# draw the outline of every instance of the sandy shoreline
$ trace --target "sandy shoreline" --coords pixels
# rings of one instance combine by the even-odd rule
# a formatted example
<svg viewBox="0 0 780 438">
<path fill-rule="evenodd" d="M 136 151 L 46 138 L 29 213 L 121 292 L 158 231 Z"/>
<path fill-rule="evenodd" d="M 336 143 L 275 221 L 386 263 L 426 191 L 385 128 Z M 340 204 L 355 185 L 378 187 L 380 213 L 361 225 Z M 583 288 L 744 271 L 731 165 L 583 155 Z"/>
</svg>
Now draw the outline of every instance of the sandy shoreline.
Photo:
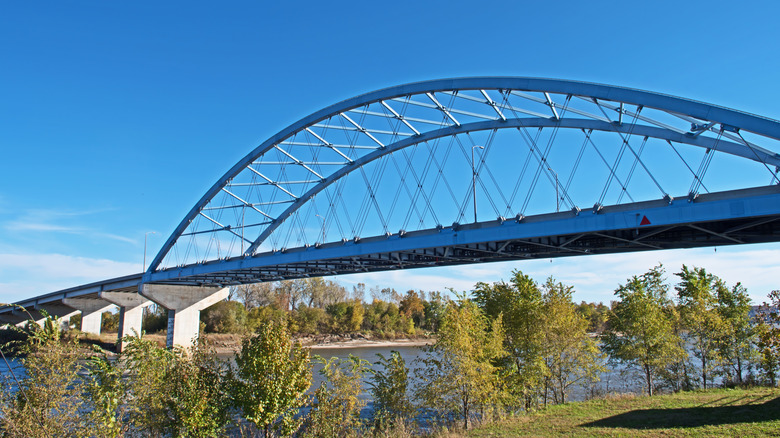
<svg viewBox="0 0 780 438">
<path fill-rule="evenodd" d="M 413 339 L 381 340 L 359 339 L 324 342 L 303 343 L 303 346 L 314 351 L 321 350 L 353 349 L 358 348 L 386 348 L 391 349 L 395 347 L 420 347 L 434 343 L 436 339 L 423 338 L 425 339 Z M 211 346 L 219 355 L 236 354 L 240 349 L 240 342 L 234 342 L 222 343 L 218 342 Z"/>
<path fill-rule="evenodd" d="M 420 347 L 434 343 L 435 338 L 419 338 L 388 340 L 384 339 L 372 339 L 358 334 L 353 338 L 337 335 L 329 335 L 324 337 L 308 337 L 297 339 L 305 347 L 313 350 L 334 349 L 377 348 L 410 347 Z M 240 350 L 242 337 L 238 335 L 222 334 L 207 334 L 206 337 L 211 348 L 219 355 L 228 355 L 235 354 Z M 153 340 L 161 346 L 165 346 L 165 334 L 144 334 L 145 338 Z M 109 344 L 115 342 L 115 335 L 109 334 L 103 334 L 100 339 L 105 343 Z"/>
<path fill-rule="evenodd" d="M 352 348 L 375 347 L 389 348 L 394 347 L 419 347 L 432 344 L 436 340 L 432 339 L 402 339 L 398 340 L 353 340 L 328 343 L 322 343 L 305 346 L 312 349 L 347 349 Z"/>
</svg>

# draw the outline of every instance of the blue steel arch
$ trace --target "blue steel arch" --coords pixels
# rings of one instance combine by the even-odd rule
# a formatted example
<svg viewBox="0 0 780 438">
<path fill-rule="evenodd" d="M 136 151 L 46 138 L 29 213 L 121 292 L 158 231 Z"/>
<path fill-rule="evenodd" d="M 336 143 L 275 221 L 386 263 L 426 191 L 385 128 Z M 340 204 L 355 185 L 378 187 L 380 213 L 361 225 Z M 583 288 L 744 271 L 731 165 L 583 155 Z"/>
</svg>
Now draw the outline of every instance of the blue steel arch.
<svg viewBox="0 0 780 438">
<path fill-rule="evenodd" d="M 487 77 L 438 80 L 408 84 L 368 93 L 339 103 L 319 111 L 287 127 L 261 144 L 235 165 L 215 183 L 185 217 L 166 242 L 149 267 L 149 272 L 157 271 L 164 259 L 193 221 L 219 193 L 225 191 L 248 207 L 266 215 L 268 220 L 257 237 L 249 241 L 242 232 L 240 236 L 228 225 L 205 232 L 227 231 L 249 243 L 244 255 L 253 255 L 263 241 L 293 213 L 304 205 L 315 195 L 344 176 L 372 161 L 404 148 L 438 138 L 471 132 L 512 128 L 564 128 L 612 132 L 624 135 L 644 136 L 711 149 L 774 166 L 780 165 L 779 155 L 745 139 L 739 131 L 751 132 L 761 137 L 776 140 L 780 139 L 780 123 L 763 117 L 677 97 L 644 91 L 598 84 L 548 79 L 505 77 Z M 306 132 L 323 143 L 319 147 L 328 147 L 339 153 L 336 147 L 309 129 L 326 119 L 341 116 L 353 124 L 356 135 L 366 136 L 378 144 L 375 149 L 358 157 L 348 157 L 342 153 L 345 164 L 329 175 L 321 175 L 309 168 L 319 181 L 310 181 L 309 189 L 297 196 L 282 188 L 282 184 L 262 175 L 268 183 L 289 194 L 294 199 L 281 213 L 269 215 L 225 189 L 232 179 L 250 167 L 257 158 L 276 148 L 296 163 L 296 158 L 278 147 L 298 133 Z M 349 117 L 346 112 L 410 96 L 428 96 L 430 108 L 443 114 L 445 122 L 430 130 L 418 130 L 403 116 L 387 105 L 388 117 L 405 124 L 414 133 L 391 143 L 384 143 Z M 468 111 L 457 113 L 438 102 L 435 93 L 456 93 L 464 90 L 479 91 L 485 98 L 483 104 L 495 110 L 494 118 L 479 122 L 461 123 L 457 120 Z M 548 115 L 525 110 L 519 111 L 532 117 L 506 117 L 509 105 L 502 105 L 488 95 L 487 90 L 504 94 L 532 92 L 542 93 L 550 111 Z M 566 96 L 566 103 L 574 96 L 592 100 L 603 115 L 589 113 L 586 118 L 562 118 L 558 112 L 567 108 L 551 100 L 550 94 Z M 651 120 L 645 125 L 636 124 L 644 107 L 663 111 L 691 124 L 691 130 L 676 129 L 663 122 Z M 624 105 L 635 105 L 634 124 L 626 124 L 622 118 L 628 118 Z M 614 111 L 615 119 L 608 116 L 604 109 Z M 299 166 L 307 167 L 305 163 L 298 161 Z M 540 96 L 537 103 L 545 104 Z"/>
</svg>

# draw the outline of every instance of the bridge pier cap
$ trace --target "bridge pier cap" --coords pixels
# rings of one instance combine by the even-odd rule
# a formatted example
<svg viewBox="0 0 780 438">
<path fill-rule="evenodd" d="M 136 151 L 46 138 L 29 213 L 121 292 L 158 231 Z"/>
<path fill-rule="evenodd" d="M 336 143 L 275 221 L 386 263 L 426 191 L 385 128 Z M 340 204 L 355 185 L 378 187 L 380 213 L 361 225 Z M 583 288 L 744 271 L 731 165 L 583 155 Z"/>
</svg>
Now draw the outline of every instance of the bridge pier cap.
<svg viewBox="0 0 780 438">
<path fill-rule="evenodd" d="M 64 298 L 63 303 L 81 312 L 81 325 L 80 330 L 85 333 L 89 333 L 99 335 L 101 331 L 102 319 L 103 312 L 110 311 L 114 306 L 114 304 L 104 299 L 98 298 Z"/>
<path fill-rule="evenodd" d="M 200 312 L 204 309 L 227 298 L 229 294 L 229 289 L 220 287 L 203 287 L 174 285 L 144 284 L 141 288 L 141 295 L 168 309 L 168 328 L 166 345 L 170 348 L 176 346 L 186 348 L 192 347 L 199 334 L 200 324 Z"/>
<path fill-rule="evenodd" d="M 142 331 L 143 309 L 153 303 L 139 294 L 134 292 L 115 292 L 105 291 L 99 293 L 100 298 L 119 307 L 118 347 L 119 353 L 125 348 L 126 342 L 122 340 L 127 336 L 141 335 Z"/>
</svg>

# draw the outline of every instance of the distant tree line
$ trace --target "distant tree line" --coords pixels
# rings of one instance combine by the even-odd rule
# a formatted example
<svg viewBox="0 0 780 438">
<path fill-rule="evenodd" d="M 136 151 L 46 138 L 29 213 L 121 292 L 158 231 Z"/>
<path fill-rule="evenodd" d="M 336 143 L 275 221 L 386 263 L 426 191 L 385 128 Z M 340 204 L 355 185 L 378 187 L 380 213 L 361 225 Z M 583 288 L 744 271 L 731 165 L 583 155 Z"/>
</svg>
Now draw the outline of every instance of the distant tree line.
<svg viewBox="0 0 780 438">
<path fill-rule="evenodd" d="M 206 333 L 230 333 L 242 335 L 255 332 L 259 327 L 271 320 L 284 321 L 289 332 L 297 336 L 361 333 L 383 339 L 415 336 L 436 333 L 446 301 L 442 293 L 410 290 L 402 294 L 391 288 L 374 287 L 367 291 L 364 284 L 360 283 L 349 290 L 336 282 L 318 277 L 305 279 L 233 286 L 227 300 L 218 303 L 201 312 L 202 329 Z M 148 333 L 167 330 L 167 310 L 158 306 L 154 306 L 144 314 L 143 329 Z M 118 326 L 118 315 L 107 311 L 103 314 L 102 327 L 104 331 L 116 331 Z M 370 297 L 370 303 L 363 302 L 366 296 Z"/>
</svg>

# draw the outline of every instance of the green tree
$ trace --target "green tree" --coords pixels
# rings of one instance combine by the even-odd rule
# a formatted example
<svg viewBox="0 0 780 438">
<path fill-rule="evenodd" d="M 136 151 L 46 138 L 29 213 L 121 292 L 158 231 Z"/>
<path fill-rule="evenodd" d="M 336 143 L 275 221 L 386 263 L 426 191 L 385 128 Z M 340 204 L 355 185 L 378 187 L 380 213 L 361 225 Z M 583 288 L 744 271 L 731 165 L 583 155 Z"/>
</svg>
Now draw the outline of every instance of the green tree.
<svg viewBox="0 0 780 438">
<path fill-rule="evenodd" d="M 63 339 L 58 328 L 60 322 L 51 317 L 47 317 L 42 328 L 33 322 L 29 323 L 29 337 L 21 349 L 25 356 L 20 360 L 26 374 L 20 378 L 16 391 L 4 387 L 0 398 L 0 431 L 5 437 L 79 437 L 92 435 L 87 406 L 81 396 L 86 390 L 86 384 L 79 375 L 83 370 L 77 350 L 75 339 Z"/>
<path fill-rule="evenodd" d="M 776 386 L 778 381 L 777 377 L 780 372 L 780 291 L 776 290 L 769 294 L 769 303 L 765 302 L 760 308 L 758 319 L 759 322 L 757 327 L 758 337 L 757 347 L 758 347 L 761 359 L 760 364 L 764 376 L 772 386 Z"/>
<path fill-rule="evenodd" d="M 254 307 L 247 313 L 247 328 L 249 333 L 253 333 L 261 329 L 265 325 L 269 323 L 276 323 L 285 324 L 289 326 L 290 322 L 288 316 L 288 312 L 285 311 L 273 306 Z"/>
<path fill-rule="evenodd" d="M 218 359 L 215 353 L 203 344 L 201 339 L 198 345 L 188 351 L 176 349 L 167 374 L 165 386 L 159 396 L 164 399 L 165 415 L 164 429 L 170 436 L 181 437 L 215 437 L 223 435 L 224 429 L 230 420 L 229 412 L 230 396 L 227 389 L 228 383 L 225 371 L 226 365 Z"/>
<path fill-rule="evenodd" d="M 423 301 L 424 311 L 423 325 L 422 328 L 437 333 L 441 318 L 444 312 L 446 306 L 443 298 L 441 292 L 435 291 L 429 293 L 429 298 L 427 301 Z"/>
<path fill-rule="evenodd" d="M 422 360 L 424 366 L 415 370 L 420 385 L 417 389 L 416 396 L 425 406 L 446 414 L 454 411 L 463 421 L 463 428 L 468 429 L 470 420 L 477 409 L 483 410 L 502 400 L 498 377 L 499 370 L 493 363 L 503 358 L 506 354 L 502 344 L 505 336 L 501 317 L 496 318 L 492 324 L 473 301 L 461 296 L 457 302 L 449 302 L 443 316 L 436 343 L 426 349 L 426 354 Z"/>
<path fill-rule="evenodd" d="M 505 357 L 503 365 L 504 380 L 508 382 L 509 389 L 516 396 L 521 398 L 526 409 L 530 409 L 534 402 L 542 392 L 544 380 L 548 372 L 543 356 L 543 319 L 544 305 L 542 293 L 534 280 L 519 271 L 513 271 L 513 277 L 509 284 L 502 282 L 491 285 L 484 283 L 477 283 L 474 293 L 474 300 L 491 320 L 495 320 L 501 315 L 505 332 L 504 344 L 509 354 Z"/>
<path fill-rule="evenodd" d="M 114 358 L 110 357 L 107 351 L 94 346 L 95 352 L 86 362 L 89 378 L 87 382 L 87 389 L 86 393 L 91 403 L 91 416 L 96 426 L 95 435 L 101 437 L 113 437 L 124 436 L 130 423 L 123 421 L 127 412 L 127 406 L 124 401 L 127 388 L 126 379 L 123 379 L 123 369 Z"/>
<path fill-rule="evenodd" d="M 362 324 L 364 317 L 364 307 L 362 302 L 358 300 L 351 300 L 351 301 L 332 304 L 327 307 L 327 313 L 332 316 L 333 320 L 332 330 L 336 333 L 351 333 L 359 330 Z"/>
<path fill-rule="evenodd" d="M 416 327 L 422 327 L 425 319 L 425 308 L 423 300 L 421 298 L 419 293 L 413 290 L 409 290 L 404 298 L 400 301 L 399 310 L 404 316 L 413 321 Z"/>
<path fill-rule="evenodd" d="M 407 332 L 411 324 L 413 330 L 413 322 L 398 311 L 400 310 L 395 304 L 379 300 L 374 300 L 371 304 L 364 306 L 365 311 L 362 326 L 363 330 L 370 331 L 379 336 L 394 336 L 398 333 L 403 333 Z"/>
<path fill-rule="evenodd" d="M 241 334 L 246 332 L 248 324 L 248 313 L 245 306 L 241 303 L 236 301 L 221 301 L 201 311 L 200 319 L 205 325 L 206 332 L 215 333 L 232 333 Z"/>
<path fill-rule="evenodd" d="M 101 332 L 109 332 L 116 333 L 118 330 L 119 320 L 119 316 L 118 312 L 103 312 L 102 315 L 101 328 Z"/>
<path fill-rule="evenodd" d="M 725 287 L 720 279 L 709 273 L 703 268 L 696 268 L 690 269 L 684 264 L 681 272 L 674 274 L 682 280 L 676 287 L 680 312 L 684 326 L 687 330 L 687 337 L 691 344 L 694 355 L 700 360 L 700 370 L 703 388 L 706 389 L 708 384 L 719 365 L 721 359 L 718 347 L 725 331 L 725 324 L 717 308 L 717 291 Z"/>
<path fill-rule="evenodd" d="M 605 330 L 608 319 L 609 307 L 601 303 L 589 303 L 582 301 L 577 307 L 577 312 L 589 321 L 588 332 L 593 333 L 601 333 Z"/>
<path fill-rule="evenodd" d="M 313 405 L 305 421 L 304 431 L 303 435 L 308 437 L 327 438 L 335 437 L 340 438 L 363 436 L 365 431 L 363 423 L 360 418 L 360 411 L 365 405 L 365 401 L 360 398 L 363 378 L 368 370 L 369 362 L 351 355 L 348 359 L 339 359 L 334 357 L 328 360 L 318 356 L 314 358 L 324 365 L 320 372 L 324 379 L 315 392 Z"/>
<path fill-rule="evenodd" d="M 158 305 L 151 305 L 153 306 L 146 307 L 143 312 L 143 316 L 142 327 L 146 333 L 155 333 L 163 331 L 167 329 L 168 319 L 168 310 Z"/>
<path fill-rule="evenodd" d="M 297 333 L 308 335 L 315 334 L 327 330 L 327 315 L 325 310 L 319 308 L 306 306 L 302 304 L 298 306 L 293 315 L 293 318 L 297 327 Z"/>
<path fill-rule="evenodd" d="M 634 276 L 618 288 L 615 293 L 620 299 L 614 306 L 609 328 L 602 337 L 604 349 L 613 359 L 629 366 L 638 367 L 642 371 L 648 395 L 653 395 L 656 375 L 668 365 L 676 361 L 685 354 L 673 330 L 672 322 L 668 310 L 672 305 L 667 296 L 668 287 L 664 282 L 664 270 L 660 265 L 639 276 Z"/>
<path fill-rule="evenodd" d="M 671 363 L 659 371 L 659 375 L 670 388 L 674 391 L 678 391 L 691 390 L 695 388 L 692 380 L 691 373 L 695 370 L 695 366 L 692 364 L 690 355 L 686 353 L 679 356 Z M 678 307 L 670 305 L 665 309 L 671 323 L 672 329 L 675 339 L 678 344 L 680 351 L 686 352 L 686 341 L 684 337 L 686 331 Z"/>
<path fill-rule="evenodd" d="M 411 417 L 415 411 L 407 393 L 409 385 L 409 371 L 403 358 L 398 351 L 391 351 L 390 357 L 377 353 L 379 360 L 375 363 L 379 367 L 371 372 L 371 379 L 369 383 L 374 402 L 374 420 L 378 429 L 384 429 L 395 426 L 398 422 L 402 422 Z"/>
<path fill-rule="evenodd" d="M 283 323 L 271 321 L 263 325 L 256 334 L 243 339 L 241 352 L 236 357 L 235 369 L 231 378 L 231 391 L 236 405 L 241 411 L 246 419 L 254 424 L 268 436 L 275 430 L 287 436 L 299 428 L 301 422 L 295 418 L 299 408 L 305 404 L 304 395 L 311 384 L 311 372 L 309 351 L 296 342 L 292 341 L 286 327 Z"/>
<path fill-rule="evenodd" d="M 738 282 L 733 288 L 719 287 L 717 291 L 717 310 L 723 323 L 724 331 L 718 345 L 719 354 L 723 361 L 725 372 L 735 383 L 743 384 L 743 374 L 748 363 L 752 362 L 756 355 L 754 347 L 756 336 L 755 327 L 750 318 L 751 302 L 746 289 Z"/>
<path fill-rule="evenodd" d="M 307 300 L 306 305 L 310 307 L 325 308 L 332 304 L 344 301 L 347 299 L 348 294 L 345 288 L 336 282 L 329 280 L 325 280 L 320 277 L 305 279 L 306 292 L 305 296 Z"/>
<path fill-rule="evenodd" d="M 124 391 L 115 396 L 122 398 L 127 413 L 125 417 L 131 428 L 143 434 L 154 435 L 162 435 L 168 426 L 166 418 L 167 414 L 167 404 L 164 395 L 169 394 L 167 390 L 169 371 L 175 356 L 173 351 L 161 347 L 154 341 L 134 336 L 130 336 L 123 339 L 127 343 L 116 364 L 122 368 L 121 372 L 125 377 L 125 387 L 118 387 Z"/>
<path fill-rule="evenodd" d="M 573 288 L 554 281 L 551 276 L 543 287 L 543 347 L 545 362 L 548 370 L 545 387 L 550 387 L 555 403 L 565 403 L 567 394 L 572 385 L 586 381 L 598 381 L 601 372 L 606 371 L 602 364 L 602 355 L 594 339 L 588 336 L 589 321 L 579 313 L 572 299 Z"/>
</svg>

